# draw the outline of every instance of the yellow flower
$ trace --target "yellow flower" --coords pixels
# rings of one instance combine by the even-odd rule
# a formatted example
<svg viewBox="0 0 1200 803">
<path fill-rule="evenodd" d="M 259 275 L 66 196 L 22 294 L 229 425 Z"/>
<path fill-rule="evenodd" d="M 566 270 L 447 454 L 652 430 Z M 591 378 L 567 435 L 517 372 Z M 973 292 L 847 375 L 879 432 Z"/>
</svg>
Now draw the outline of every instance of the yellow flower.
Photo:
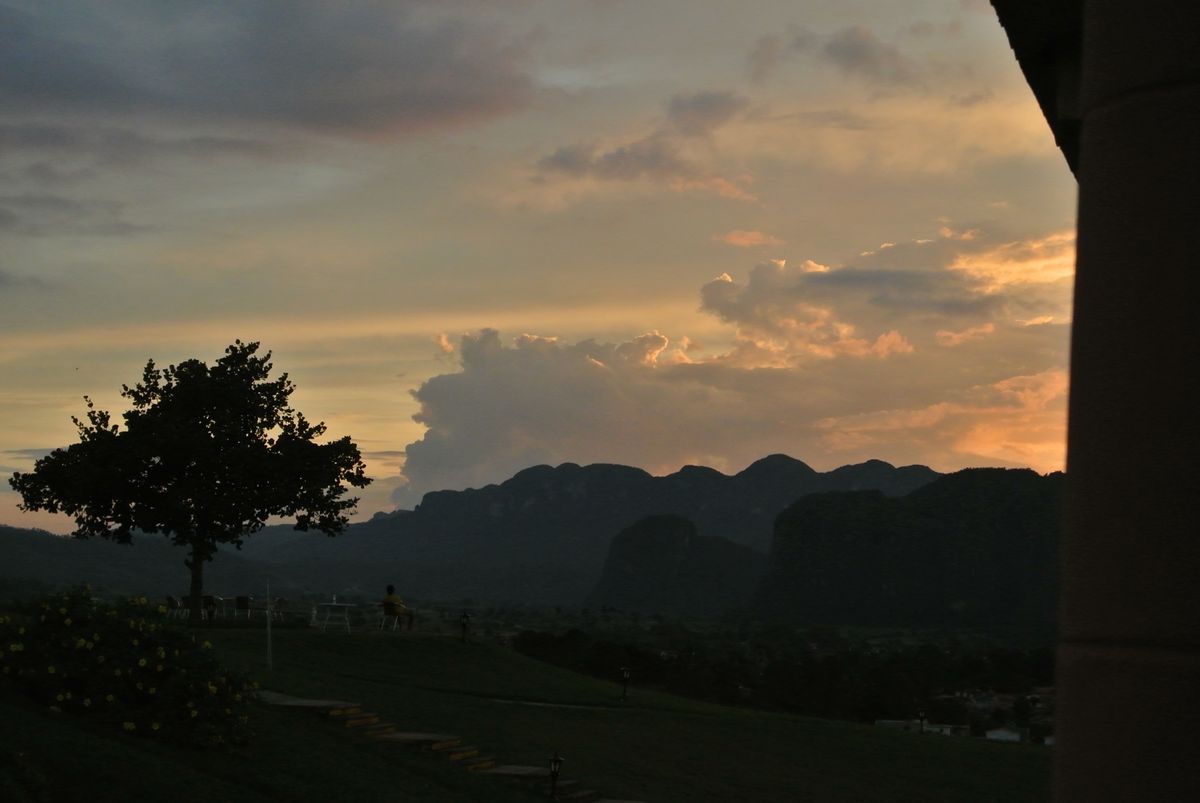
<svg viewBox="0 0 1200 803">
<path fill-rule="evenodd" d="M 212 648 L 213 646 L 211 642 L 207 640 L 203 642 L 202 647 L 207 650 Z"/>
<path fill-rule="evenodd" d="M 84 698 L 82 702 L 82 704 L 86 707 L 90 707 L 91 703 L 91 702 L 90 698 Z"/>
<path fill-rule="evenodd" d="M 216 686 L 212 683 L 208 684 L 208 689 L 211 695 L 212 694 L 216 694 L 218 690 Z"/>
<path fill-rule="evenodd" d="M 157 609 L 158 614 L 164 614 L 168 611 L 165 605 L 159 605 Z"/>
<path fill-rule="evenodd" d="M 110 694 L 108 694 L 105 698 L 107 702 L 111 703 L 115 700 L 114 695 Z"/>
<path fill-rule="evenodd" d="M 190 713 L 190 716 L 194 718 L 198 716 L 198 711 L 194 709 L 192 709 Z"/>
<path fill-rule="evenodd" d="M 64 615 L 67 613 L 67 609 L 64 607 L 60 607 L 58 611 L 59 613 Z"/>
<path fill-rule="evenodd" d="M 85 646 L 88 650 L 92 650 L 95 644 L 91 641 L 87 641 Z"/>
<path fill-rule="evenodd" d="M 136 729 L 136 724 L 133 722 L 127 721 L 123 723 L 123 728 L 127 731 L 132 731 Z"/>
<path fill-rule="evenodd" d="M 145 658 L 140 658 L 138 661 L 138 666 L 140 667 L 144 667 L 148 664 Z"/>
<path fill-rule="evenodd" d="M 60 693 L 56 695 L 56 699 L 59 703 L 60 702 L 64 701 L 64 695 Z"/>
<path fill-rule="evenodd" d="M 82 638 L 78 638 L 75 645 L 77 649 L 83 648 L 87 645 L 87 641 Z"/>
<path fill-rule="evenodd" d="M 156 689 L 155 687 L 151 687 L 148 689 L 148 693 L 152 695 L 156 694 Z"/>
<path fill-rule="evenodd" d="M 160 658 L 164 658 L 165 656 L 165 652 L 164 648 L 160 646 L 157 650 L 156 652 L 158 657 Z"/>
<path fill-rule="evenodd" d="M 162 672 L 163 670 L 163 665 L 161 664 L 157 664 L 156 667 L 156 671 L 158 672 Z"/>
<path fill-rule="evenodd" d="M 55 666 L 52 665 L 48 666 L 47 671 L 50 674 L 55 674 L 56 670 Z"/>
<path fill-rule="evenodd" d="M 18 628 L 18 634 L 20 635 L 24 635 L 25 633 L 25 628 L 26 627 L 22 626 Z"/>
<path fill-rule="evenodd" d="M 103 655 L 99 655 L 98 657 L 97 655 L 97 662 L 99 663 L 103 663 L 106 659 L 107 658 Z"/>
<path fill-rule="evenodd" d="M 114 670 L 114 676 L 119 677 L 122 675 L 122 669 L 118 668 Z"/>
<path fill-rule="evenodd" d="M 153 722 L 151 728 L 156 731 L 160 729 L 160 726 L 158 722 Z"/>
<path fill-rule="evenodd" d="M 144 689 L 143 688 L 143 683 L 141 682 L 137 682 L 136 684 L 136 688 L 140 690 Z"/>
<path fill-rule="evenodd" d="M 135 639 L 132 640 L 132 645 L 134 646 L 138 646 L 139 644 L 139 640 L 135 638 Z"/>
</svg>

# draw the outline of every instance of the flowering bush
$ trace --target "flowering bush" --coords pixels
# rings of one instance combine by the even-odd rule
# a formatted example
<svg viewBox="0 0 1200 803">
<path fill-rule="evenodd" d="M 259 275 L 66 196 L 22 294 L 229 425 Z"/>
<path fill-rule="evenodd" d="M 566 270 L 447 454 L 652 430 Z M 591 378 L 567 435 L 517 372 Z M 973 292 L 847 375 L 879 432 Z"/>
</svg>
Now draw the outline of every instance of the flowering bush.
<svg viewBox="0 0 1200 803">
<path fill-rule="evenodd" d="M 37 600 L 14 615 L 0 615 L 0 676 L 52 709 L 110 723 L 115 730 L 204 746 L 237 743 L 246 740 L 247 706 L 255 695 L 256 684 L 221 667 L 210 652 L 211 644 L 182 629 L 166 626 L 144 597 L 125 599 L 113 604 L 99 603 L 85 587 Z"/>
</svg>

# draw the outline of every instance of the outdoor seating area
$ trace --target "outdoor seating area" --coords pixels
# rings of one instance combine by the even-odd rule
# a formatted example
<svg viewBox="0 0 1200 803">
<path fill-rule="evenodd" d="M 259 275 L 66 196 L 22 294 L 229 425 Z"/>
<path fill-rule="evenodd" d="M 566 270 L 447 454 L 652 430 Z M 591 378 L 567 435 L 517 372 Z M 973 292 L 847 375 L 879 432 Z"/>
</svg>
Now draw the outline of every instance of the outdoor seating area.
<svg viewBox="0 0 1200 803">
<path fill-rule="evenodd" d="M 382 602 L 369 602 L 358 599 L 347 600 L 334 594 L 324 599 L 305 596 L 298 600 L 275 597 L 269 599 L 246 595 L 203 595 L 198 606 L 200 623 L 213 626 L 265 625 L 269 619 L 272 624 L 298 627 L 305 626 L 325 632 L 331 629 L 348 633 L 359 631 L 382 631 L 398 633 L 415 629 L 416 612 L 407 605 L 386 600 Z M 190 620 L 193 611 L 190 597 L 167 595 L 163 607 L 167 619 Z"/>
<path fill-rule="evenodd" d="M 264 621 L 269 615 L 274 622 L 282 622 L 289 614 L 300 615 L 301 609 L 291 606 L 287 599 L 279 598 L 257 600 L 252 596 L 233 596 L 205 595 L 200 598 L 199 613 L 201 621 L 212 622 L 220 620 L 241 620 L 249 622 L 256 619 Z M 193 607 L 191 597 L 166 595 L 165 600 L 166 617 L 170 618 L 191 619 Z"/>
</svg>

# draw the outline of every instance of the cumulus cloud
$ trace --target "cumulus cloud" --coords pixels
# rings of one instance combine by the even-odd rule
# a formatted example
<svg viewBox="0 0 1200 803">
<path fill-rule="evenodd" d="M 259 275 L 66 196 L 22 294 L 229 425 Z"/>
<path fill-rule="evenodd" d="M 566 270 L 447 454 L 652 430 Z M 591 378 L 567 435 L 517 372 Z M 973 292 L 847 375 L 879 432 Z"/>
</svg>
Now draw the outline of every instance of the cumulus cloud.
<svg viewBox="0 0 1200 803">
<path fill-rule="evenodd" d="M 700 287 L 701 309 L 728 326 L 726 336 L 705 350 L 686 337 L 652 330 L 622 342 L 570 341 L 541 334 L 523 334 L 509 340 L 492 328 L 461 335 L 455 348 L 459 369 L 428 379 L 414 393 L 426 433 L 406 448 L 405 485 L 393 497 L 403 505 L 415 504 L 426 490 L 499 482 L 521 468 L 538 463 L 620 462 L 663 472 L 697 462 L 732 471 L 769 452 L 786 451 L 825 468 L 876 457 L 899 463 L 923 462 L 945 471 L 968 465 L 1030 465 L 1045 472 L 1063 467 L 1068 327 L 1058 324 L 1031 325 L 1019 315 L 1046 286 L 1036 282 L 1012 283 L 1000 291 L 955 266 L 968 254 L 1024 254 L 1036 260 L 1043 249 L 1030 239 L 1024 249 L 984 229 L 948 229 L 937 236 L 880 247 L 839 266 L 777 260 L 759 263 L 741 280 L 725 274 Z M 971 304 L 972 297 L 1001 300 Z"/>
<path fill-rule="evenodd" d="M 781 259 L 760 264 L 753 268 L 746 283 L 738 284 L 726 273 L 701 287 L 701 308 L 736 327 L 738 363 L 750 366 L 785 366 L 810 357 L 829 358 L 841 355 L 884 358 L 913 352 L 913 346 L 896 330 L 885 331 L 872 338 L 862 336 L 853 324 L 840 319 L 833 308 L 815 303 L 805 291 L 809 276 L 827 277 L 828 272 L 808 270 L 808 263 L 791 268 Z"/>
<path fill-rule="evenodd" d="M 11 113 L 149 113 L 186 119 L 264 121 L 327 131 L 366 132 L 415 130 L 474 121 L 510 111 L 524 104 L 534 87 L 525 69 L 527 44 L 453 16 L 429 13 L 436 5 L 411 1 L 392 4 L 259 1 L 255 2 L 193 5 L 138 2 L 126 4 L 77 3 L 68 15 L 44 4 L 0 8 L 0 101 Z"/>
</svg>

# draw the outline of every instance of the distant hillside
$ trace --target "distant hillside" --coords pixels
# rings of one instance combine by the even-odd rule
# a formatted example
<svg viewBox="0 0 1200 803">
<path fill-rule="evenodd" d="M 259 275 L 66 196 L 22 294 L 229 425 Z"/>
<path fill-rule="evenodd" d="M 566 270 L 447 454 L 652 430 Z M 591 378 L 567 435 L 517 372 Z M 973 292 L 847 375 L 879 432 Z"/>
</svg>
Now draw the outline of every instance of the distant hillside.
<svg viewBox="0 0 1200 803">
<path fill-rule="evenodd" d="M 877 492 L 831 493 L 802 497 L 778 517 L 766 576 L 752 608 L 763 617 L 832 625 L 1050 625 L 1054 620 L 1057 579 L 1056 573 L 1064 474 L 1041 476 L 1030 470 L 970 469 L 942 477 L 903 498 L 888 498 Z"/>
<path fill-rule="evenodd" d="M 712 616 L 744 606 L 758 585 L 766 567 L 766 555 L 723 538 L 698 536 L 694 525 L 685 518 L 672 515 L 646 517 L 620 532 L 612 541 L 599 583 L 586 601 L 590 607 L 610 606 L 627 611 L 656 612 L 696 616 Z"/>
<path fill-rule="evenodd" d="M 709 468 L 689 466 L 671 475 L 655 477 L 638 468 L 607 464 L 540 466 L 525 469 L 503 483 L 473 490 L 429 492 L 415 510 L 377 516 L 333 538 L 317 533 L 299 533 L 287 526 L 271 527 L 246 540 L 243 550 L 223 549 L 205 572 L 212 588 L 244 588 L 269 570 L 274 587 L 375 594 L 392 582 L 405 594 L 428 599 L 529 602 L 578 605 L 597 584 L 614 535 L 648 515 L 679 515 L 694 522 L 699 537 L 720 537 L 765 553 L 776 515 L 799 497 L 822 491 L 872 489 L 899 497 L 941 476 L 924 466 L 894 467 L 878 460 L 821 473 L 786 455 L 771 455 L 731 477 Z M 183 579 L 174 579 L 184 560 L 159 536 L 138 539 L 132 550 L 101 542 L 41 541 L 14 551 L 0 573 L 53 579 L 110 575 L 123 587 L 143 577 L 157 588 L 183 589 Z"/>
<path fill-rule="evenodd" d="M 82 540 L 38 530 L 21 529 L 0 525 L 0 588 L 21 592 L 31 581 L 51 587 L 87 584 L 115 593 L 182 596 L 188 588 L 189 574 L 183 563 L 187 550 L 174 546 L 162 535 L 148 535 L 135 538 L 133 544 L 123 545 L 98 539 Z M 209 593 L 232 596 L 256 594 L 264 588 L 263 575 L 270 569 L 236 555 L 222 553 L 206 574 L 206 588 Z M 284 585 L 275 582 L 272 592 L 287 593 Z"/>
<path fill-rule="evenodd" d="M 319 535 L 298 535 L 285 528 L 272 529 L 248 540 L 243 555 L 272 565 L 294 582 L 316 588 L 360 588 L 372 591 L 389 582 L 417 597 L 578 605 L 599 579 L 613 536 L 646 516 L 672 514 L 692 520 L 700 536 L 718 536 L 765 552 L 776 515 L 797 498 L 814 492 L 871 488 L 893 496 L 907 493 L 941 476 L 923 466 L 896 468 L 878 460 L 821 474 L 794 458 L 773 454 L 731 477 L 709 468 L 690 466 L 665 477 L 655 477 L 640 469 L 607 464 L 538 466 L 523 470 L 505 482 L 475 490 L 430 492 L 416 509 L 379 517 L 355 526 L 335 540 Z"/>
</svg>

